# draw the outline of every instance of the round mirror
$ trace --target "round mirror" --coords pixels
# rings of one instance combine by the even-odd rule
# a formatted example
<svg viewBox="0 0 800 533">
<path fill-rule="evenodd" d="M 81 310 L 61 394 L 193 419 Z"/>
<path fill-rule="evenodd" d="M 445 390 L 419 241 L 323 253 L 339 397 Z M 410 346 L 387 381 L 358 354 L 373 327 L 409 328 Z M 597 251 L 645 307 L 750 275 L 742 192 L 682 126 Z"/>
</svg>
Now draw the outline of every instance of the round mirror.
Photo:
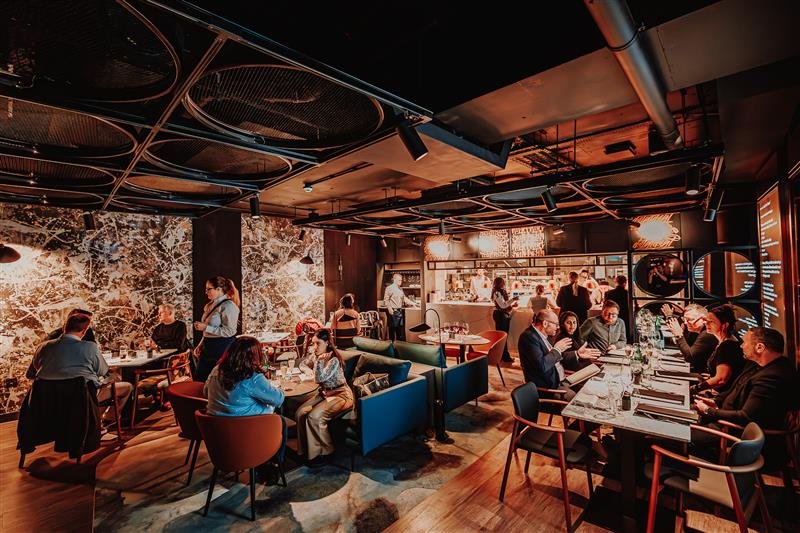
<svg viewBox="0 0 800 533">
<path fill-rule="evenodd" d="M 755 285 L 757 278 L 756 268 L 752 261 L 740 253 L 728 251 L 714 251 L 701 256 L 695 263 L 692 270 L 692 278 L 697 288 L 706 294 L 720 298 L 731 298 L 740 296 L 748 292 Z"/>
<path fill-rule="evenodd" d="M 635 282 L 640 289 L 652 295 L 659 296 L 672 296 L 682 291 L 685 287 L 687 275 L 683 261 L 675 255 L 654 253 L 644 256 L 637 262 L 634 273 Z"/>
</svg>

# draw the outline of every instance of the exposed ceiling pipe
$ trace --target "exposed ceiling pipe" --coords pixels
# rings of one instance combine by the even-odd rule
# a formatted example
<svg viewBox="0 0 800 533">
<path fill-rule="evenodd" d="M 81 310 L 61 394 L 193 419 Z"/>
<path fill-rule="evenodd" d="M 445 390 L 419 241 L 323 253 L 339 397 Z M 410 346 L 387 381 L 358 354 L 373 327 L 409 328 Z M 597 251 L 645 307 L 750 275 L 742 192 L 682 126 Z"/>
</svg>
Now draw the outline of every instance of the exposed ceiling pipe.
<svg viewBox="0 0 800 533">
<path fill-rule="evenodd" d="M 586 6 L 607 42 L 609 48 L 614 54 L 630 83 L 668 148 L 678 148 L 683 142 L 677 124 L 666 101 L 666 92 L 659 70 L 655 67 L 648 48 L 648 44 L 643 37 L 643 27 L 638 27 L 625 0 L 583 0 Z"/>
</svg>

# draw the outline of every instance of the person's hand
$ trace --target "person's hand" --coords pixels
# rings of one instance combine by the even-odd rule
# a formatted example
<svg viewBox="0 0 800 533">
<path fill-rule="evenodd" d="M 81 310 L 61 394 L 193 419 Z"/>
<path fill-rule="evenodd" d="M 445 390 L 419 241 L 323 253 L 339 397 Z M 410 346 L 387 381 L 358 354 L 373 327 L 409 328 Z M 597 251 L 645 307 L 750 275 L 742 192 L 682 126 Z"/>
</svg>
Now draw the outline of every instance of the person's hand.
<svg viewBox="0 0 800 533">
<path fill-rule="evenodd" d="M 601 354 L 600 350 L 593 348 L 588 347 L 585 341 L 582 346 L 577 349 L 577 354 L 580 359 L 589 359 L 593 360 L 598 358 Z"/>
<path fill-rule="evenodd" d="M 701 413 L 706 415 L 707 411 L 716 404 L 712 401 L 705 398 L 700 397 L 696 397 L 694 403 L 694 407 Z"/>
<path fill-rule="evenodd" d="M 683 337 L 683 327 L 679 321 L 675 317 L 670 317 L 667 323 L 667 327 L 676 339 Z"/>
<path fill-rule="evenodd" d="M 207 327 L 207 325 L 203 322 L 195 321 L 194 324 L 194 329 L 198 331 L 204 331 Z"/>
<path fill-rule="evenodd" d="M 572 340 L 569 338 L 563 338 L 555 343 L 553 347 L 560 352 L 564 353 L 563 352 L 568 349 L 572 346 Z"/>
<path fill-rule="evenodd" d="M 672 317 L 673 313 L 673 309 L 672 305 L 668 303 L 664 303 L 661 307 L 661 310 L 665 317 Z"/>
</svg>

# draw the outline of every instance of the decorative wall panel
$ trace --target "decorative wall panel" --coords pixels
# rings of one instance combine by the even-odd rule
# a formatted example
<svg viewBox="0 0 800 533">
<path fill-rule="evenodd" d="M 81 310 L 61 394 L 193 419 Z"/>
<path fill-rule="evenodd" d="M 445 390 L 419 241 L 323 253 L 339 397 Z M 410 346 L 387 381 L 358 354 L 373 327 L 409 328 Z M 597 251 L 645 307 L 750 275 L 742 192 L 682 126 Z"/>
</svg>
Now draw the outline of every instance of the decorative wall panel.
<svg viewBox="0 0 800 533">
<path fill-rule="evenodd" d="M 80 211 L 20 205 L 0 204 L 0 242 L 8 243 L 23 255 L 16 263 L 0 264 L 0 374 L 4 378 L 0 385 L 0 412 L 16 411 L 29 386 L 24 375 L 36 347 L 48 332 L 62 325 L 66 311 L 75 307 L 86 308 L 95 312 L 93 326 L 101 346 L 141 340 L 157 323 L 157 305 L 166 302 L 176 304 L 178 320 L 191 320 L 191 286 L 192 282 L 191 223 L 186 218 L 107 213 L 97 215 L 97 230 L 85 232 Z"/>
<path fill-rule="evenodd" d="M 242 331 L 253 332 L 266 330 L 293 329 L 296 323 L 308 316 L 322 320 L 324 313 L 324 289 L 321 285 L 324 273 L 323 256 L 323 230 L 307 229 L 304 241 L 299 240 L 300 229 L 292 225 L 288 219 L 262 217 L 255 219 L 245 216 L 242 220 Z M 311 257 L 315 264 L 309 265 L 300 263 L 300 259 L 307 255 Z"/>
</svg>

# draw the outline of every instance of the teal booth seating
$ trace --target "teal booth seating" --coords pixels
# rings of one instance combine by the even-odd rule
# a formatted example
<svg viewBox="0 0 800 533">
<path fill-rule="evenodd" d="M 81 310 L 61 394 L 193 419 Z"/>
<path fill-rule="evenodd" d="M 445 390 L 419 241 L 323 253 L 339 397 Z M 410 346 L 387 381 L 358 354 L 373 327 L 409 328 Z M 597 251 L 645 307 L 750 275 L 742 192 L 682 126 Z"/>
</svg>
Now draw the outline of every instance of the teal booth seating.
<svg viewBox="0 0 800 533">
<path fill-rule="evenodd" d="M 360 337 L 354 337 L 355 349 L 363 352 L 380 354 L 412 362 L 411 373 L 426 377 L 430 397 L 432 401 L 431 408 L 438 440 L 447 440 L 445 414 L 462 405 L 478 398 L 488 392 L 488 359 L 484 356 L 449 367 L 441 345 L 427 345 L 398 341 L 382 341 Z"/>
<path fill-rule="evenodd" d="M 365 455 L 384 444 L 408 433 L 426 428 L 428 414 L 427 384 L 424 378 L 417 376 L 409 376 L 410 362 L 386 356 L 347 350 L 340 351 L 345 363 L 345 376 L 348 383 L 352 383 L 353 378 L 366 373 L 387 373 L 391 387 L 371 395 L 356 399 L 355 408 L 343 414 L 331 421 L 330 426 L 333 437 L 355 452 Z"/>
</svg>

